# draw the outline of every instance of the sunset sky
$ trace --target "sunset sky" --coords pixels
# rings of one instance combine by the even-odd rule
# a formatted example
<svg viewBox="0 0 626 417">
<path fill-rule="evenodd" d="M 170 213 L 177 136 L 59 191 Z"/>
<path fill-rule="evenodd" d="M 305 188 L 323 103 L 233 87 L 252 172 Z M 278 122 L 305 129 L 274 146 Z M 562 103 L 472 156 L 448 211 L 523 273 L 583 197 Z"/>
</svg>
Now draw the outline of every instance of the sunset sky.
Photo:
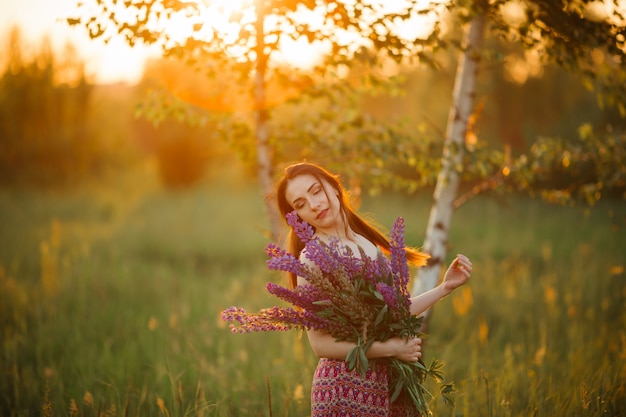
<svg viewBox="0 0 626 417">
<path fill-rule="evenodd" d="M 0 0 L 0 54 L 4 54 L 5 41 L 11 27 L 18 25 L 21 29 L 26 42 L 30 46 L 38 46 L 45 35 L 49 35 L 55 48 L 61 48 L 69 41 L 77 47 L 80 55 L 87 65 L 87 71 L 93 76 L 96 83 L 135 82 L 141 77 L 144 59 L 152 54 L 146 47 L 136 47 L 132 49 L 125 45 L 123 41 L 119 39 L 111 41 L 107 46 L 101 40 L 90 40 L 86 32 L 76 28 L 70 28 L 64 19 L 71 14 L 78 0 Z"/>
</svg>

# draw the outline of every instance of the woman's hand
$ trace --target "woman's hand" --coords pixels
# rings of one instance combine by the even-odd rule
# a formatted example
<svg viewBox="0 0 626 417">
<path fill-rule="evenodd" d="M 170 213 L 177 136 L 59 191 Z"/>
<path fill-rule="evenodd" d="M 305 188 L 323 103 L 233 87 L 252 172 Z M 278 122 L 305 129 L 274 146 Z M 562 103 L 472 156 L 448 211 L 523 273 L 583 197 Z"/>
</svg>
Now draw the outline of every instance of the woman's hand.
<svg viewBox="0 0 626 417">
<path fill-rule="evenodd" d="M 450 265 L 444 276 L 443 283 L 444 289 L 450 292 L 464 284 L 465 284 L 470 277 L 472 269 L 472 262 L 464 255 L 458 254 L 454 261 Z"/>
<path fill-rule="evenodd" d="M 421 358 L 422 354 L 421 349 L 422 339 L 417 337 L 405 338 L 393 337 L 384 342 L 388 344 L 393 354 L 392 356 L 403 361 L 410 362 L 416 362 Z"/>
</svg>

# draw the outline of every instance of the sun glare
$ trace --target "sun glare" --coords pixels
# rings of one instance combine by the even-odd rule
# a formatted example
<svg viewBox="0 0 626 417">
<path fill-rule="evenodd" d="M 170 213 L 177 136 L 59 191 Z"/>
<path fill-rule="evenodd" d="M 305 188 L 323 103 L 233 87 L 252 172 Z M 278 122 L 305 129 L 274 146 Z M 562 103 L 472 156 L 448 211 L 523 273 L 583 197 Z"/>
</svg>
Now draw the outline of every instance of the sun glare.
<svg viewBox="0 0 626 417">
<path fill-rule="evenodd" d="M 321 60 L 322 52 L 321 48 L 311 44 L 306 38 L 302 37 L 297 40 L 286 38 L 282 39 L 278 50 L 275 57 L 278 62 L 290 65 L 300 69 L 308 69 L 316 65 Z"/>
<path fill-rule="evenodd" d="M 33 43 L 48 33 L 52 34 L 55 49 L 60 50 L 67 41 L 77 46 L 80 56 L 85 59 L 88 72 L 92 74 L 97 82 L 107 83 L 120 81 L 136 83 L 141 77 L 145 60 L 161 55 L 160 47 L 138 43 L 131 47 L 126 44 L 122 36 L 115 35 L 109 40 L 88 38 L 83 27 L 69 27 L 66 22 L 67 17 L 76 15 L 76 0 L 30 0 L 22 3 L 13 3 L 0 14 L 0 26 L 16 23 L 23 27 Z M 186 0 L 198 7 L 198 13 L 173 13 L 168 19 L 164 10 L 160 10 L 160 18 L 150 21 L 151 29 L 168 35 L 170 42 L 182 42 L 192 36 L 198 39 L 208 39 L 217 34 L 228 43 L 232 43 L 238 39 L 242 26 L 252 26 L 255 20 L 255 0 Z M 288 36 L 282 36 L 276 51 L 271 56 L 272 61 L 278 65 L 289 65 L 306 70 L 318 63 L 328 47 L 318 43 L 310 44 L 306 38 L 292 39 Z M 420 16 L 412 22 L 398 26 L 398 34 L 409 37 L 422 36 L 432 30 L 430 15 Z M 324 26 L 322 15 L 318 10 L 311 11 L 302 7 L 294 14 L 293 18 L 320 28 Z M 123 2 L 117 2 L 115 7 L 109 11 L 120 21 L 133 20 Z M 392 11 L 403 4 L 404 0 L 370 0 L 374 2 L 381 2 L 381 8 L 386 12 Z M 357 34 L 339 33 L 343 43 L 357 46 L 364 42 Z M 277 19 L 267 18 L 265 27 L 268 32 L 277 29 Z M 86 16 L 98 10 L 94 3 L 86 1 L 84 11 Z M 34 9 L 41 10 L 35 17 L 30 11 Z M 424 0 L 424 8 L 430 1 Z M 439 3 L 445 0 L 435 0 Z"/>
<path fill-rule="evenodd" d="M 214 32 L 219 33 L 227 42 L 235 40 L 243 26 L 254 22 L 255 18 L 255 13 L 253 0 L 206 0 L 198 2 L 200 10 L 201 23 L 203 27 L 198 35 L 207 34 Z"/>
<path fill-rule="evenodd" d="M 174 41 L 182 41 L 191 36 L 201 39 L 209 39 L 215 34 L 227 43 L 235 43 L 243 27 L 254 24 L 256 17 L 255 13 L 254 0 L 200 0 L 195 2 L 199 12 L 195 17 L 181 16 L 162 22 L 159 29 L 165 31 Z M 325 52 L 324 46 L 319 43 L 312 44 L 304 37 L 295 40 L 287 36 L 281 36 L 277 50 L 271 56 L 271 60 L 280 65 L 289 65 L 302 69 L 311 68 L 320 61 L 322 56 Z M 398 34 L 403 37 L 410 38 L 424 38 L 432 32 L 436 17 L 434 13 L 423 15 L 417 15 L 405 22 L 393 22 Z M 313 26 L 321 28 L 324 24 L 321 18 L 322 14 L 317 10 L 312 11 L 301 7 L 291 15 L 296 21 L 305 22 Z M 407 2 L 403 0 L 391 0 L 383 1 L 373 0 L 374 3 L 379 2 L 377 9 L 380 13 L 391 13 L 400 11 L 407 6 Z M 346 44 L 351 44 L 357 46 L 366 42 L 356 34 L 345 32 L 338 35 Z M 266 18 L 265 25 L 266 30 L 270 32 L 279 27 L 278 18 L 274 16 Z M 423 9 L 446 2 L 444 0 L 425 0 L 420 4 Z M 238 54 L 236 46 L 229 51 L 234 55 Z M 194 26 L 202 27 L 194 32 Z"/>
</svg>

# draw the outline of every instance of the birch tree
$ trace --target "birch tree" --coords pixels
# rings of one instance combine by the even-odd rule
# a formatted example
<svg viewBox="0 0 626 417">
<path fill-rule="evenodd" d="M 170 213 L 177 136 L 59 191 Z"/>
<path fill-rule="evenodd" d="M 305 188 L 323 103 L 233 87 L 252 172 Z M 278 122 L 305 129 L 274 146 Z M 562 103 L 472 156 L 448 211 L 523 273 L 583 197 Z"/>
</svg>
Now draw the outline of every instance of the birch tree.
<svg viewBox="0 0 626 417">
<path fill-rule="evenodd" d="M 476 83 L 481 57 L 488 52 L 482 46 L 487 26 L 491 32 L 505 41 L 520 43 L 524 48 L 539 50 L 546 62 L 554 62 L 566 69 L 578 73 L 597 89 L 599 97 L 617 106 L 626 117 L 626 88 L 624 82 L 626 63 L 626 22 L 622 13 L 625 7 L 618 2 L 533 0 L 525 2 L 476 0 L 472 2 L 457 1 L 451 6 L 451 10 L 471 16 L 467 24 L 454 87 L 453 101 L 449 114 L 440 171 L 438 175 L 434 193 L 434 201 L 429 217 L 424 245 L 425 250 L 433 256 L 428 265 L 420 270 L 412 291 L 417 294 L 436 287 L 448 251 L 448 237 L 454 210 L 458 205 L 459 176 L 468 168 L 464 163 L 467 138 L 471 128 L 470 120 L 475 111 Z M 503 160 L 498 175 L 508 176 L 515 168 L 528 178 L 534 175 L 529 169 L 527 155 L 522 155 L 517 161 Z M 517 23 L 512 23 L 503 18 L 503 8 L 512 6 L 519 10 Z M 593 53 L 606 56 L 605 65 L 593 65 Z M 430 310 L 424 319 L 425 329 L 428 325 Z M 623 173 L 615 175 L 623 182 Z M 598 178 L 596 183 L 601 184 L 605 181 Z"/>
<path fill-rule="evenodd" d="M 467 26 L 466 45 L 459 61 L 454 87 L 453 104 L 450 110 L 442 158 L 441 168 L 438 174 L 434 194 L 434 200 L 429 217 L 426 230 L 424 246 L 425 251 L 431 255 L 428 264 L 419 270 L 419 279 L 415 281 L 414 292 L 418 294 L 428 291 L 437 285 L 441 269 L 444 264 L 447 252 L 449 230 L 451 226 L 454 209 L 454 204 L 459 189 L 460 175 L 463 164 L 463 153 L 470 117 L 474 110 L 474 103 L 476 79 L 479 67 L 485 29 L 486 17 L 484 13 L 478 13 Z"/>
</svg>

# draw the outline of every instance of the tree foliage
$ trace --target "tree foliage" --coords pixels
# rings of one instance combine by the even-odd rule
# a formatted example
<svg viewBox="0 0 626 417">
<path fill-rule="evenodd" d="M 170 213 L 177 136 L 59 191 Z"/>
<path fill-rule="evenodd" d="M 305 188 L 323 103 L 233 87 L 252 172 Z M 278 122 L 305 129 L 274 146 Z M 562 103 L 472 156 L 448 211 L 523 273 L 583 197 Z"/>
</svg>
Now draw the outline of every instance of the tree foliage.
<svg viewBox="0 0 626 417">
<path fill-rule="evenodd" d="M 179 62 L 160 59 L 148 62 L 142 81 L 134 88 L 140 95 L 139 104 L 135 109 L 135 115 L 146 116 L 135 118 L 133 122 L 133 132 L 142 148 L 156 157 L 158 171 L 163 184 L 172 188 L 182 188 L 195 185 L 212 171 L 222 169 L 232 164 L 234 159 L 227 148 L 227 143 L 238 138 L 249 137 L 249 124 L 234 117 L 226 118 L 217 113 L 207 112 L 202 109 L 182 101 L 169 92 L 173 90 L 177 91 L 186 90 L 185 94 L 192 102 L 202 96 L 202 101 L 208 105 L 208 96 L 219 92 L 213 90 L 211 81 Z M 215 96 L 211 104 L 216 109 L 222 109 L 228 105 L 224 97 Z M 222 82 L 227 83 L 229 78 L 223 77 Z"/>
<path fill-rule="evenodd" d="M 533 0 L 526 2 L 498 1 L 490 2 L 473 1 L 474 12 L 487 14 L 490 22 L 490 32 L 498 39 L 533 55 L 541 66 L 548 67 L 554 64 L 575 75 L 586 88 L 595 91 L 600 108 L 611 106 L 617 108 L 621 116 L 615 124 L 608 124 L 595 129 L 584 120 L 580 121 L 580 135 L 531 138 L 528 147 L 518 148 L 513 156 L 510 146 L 503 149 L 486 147 L 476 130 L 475 121 L 481 117 L 481 105 L 478 103 L 467 133 L 465 162 L 462 169 L 471 189 L 480 190 L 504 185 L 503 190 L 514 190 L 542 197 L 551 202 L 567 203 L 584 202 L 592 204 L 604 195 L 625 198 L 620 164 L 624 164 L 623 153 L 616 149 L 623 141 L 623 119 L 626 114 L 626 21 L 617 2 L 582 1 L 578 2 Z M 479 52 L 486 60 L 485 64 L 499 61 L 498 49 L 492 44 Z M 475 181 L 482 178 L 483 183 L 477 188 Z M 556 106 L 555 111 L 562 110 L 562 106 Z M 515 112 L 514 108 L 508 108 L 509 113 Z M 535 100 L 543 99 L 539 93 Z"/>
<path fill-rule="evenodd" d="M 603 19 L 593 14 L 594 1 L 575 2 L 535 0 L 527 2 L 495 1 L 460 1 L 433 3 L 406 2 L 396 7 L 374 2 L 263 1 L 237 11 L 229 10 L 225 3 L 212 9 L 195 2 L 157 0 L 120 3 L 109 1 L 86 2 L 70 23 L 85 26 L 92 37 L 109 38 L 122 35 L 132 45 L 138 42 L 161 45 L 164 56 L 180 58 L 214 81 L 219 89 L 221 74 L 233 72 L 240 75 L 238 89 L 230 88 L 231 98 L 251 95 L 254 88 L 252 73 L 259 58 L 267 60 L 269 71 L 268 80 L 291 94 L 278 94 L 284 101 L 271 100 L 276 94 L 268 94 L 267 110 L 271 111 L 270 138 L 275 165 L 294 159 L 320 157 L 331 164 L 341 155 L 344 168 L 346 156 L 350 158 L 355 176 L 380 174 L 377 184 L 405 184 L 411 189 L 432 183 L 436 174 L 425 170 L 437 169 L 440 147 L 422 131 L 409 133 L 394 120 L 389 124 L 364 111 L 358 104 L 366 91 L 398 89 L 397 80 L 388 78 L 388 73 L 380 69 L 389 59 L 398 63 L 428 63 L 437 69 L 445 65 L 436 56 L 444 48 L 462 48 L 461 32 L 441 29 L 446 25 L 460 26 L 479 10 L 488 14 L 490 33 L 506 42 L 539 53 L 542 66 L 553 62 L 581 76 L 586 86 L 597 89 L 600 103 L 622 107 L 625 83 L 620 81 L 623 76 L 624 32 L 623 17 L 615 6 Z M 303 37 L 312 44 L 326 45 L 324 60 L 315 71 L 306 73 L 268 61 L 272 54 L 279 52 L 283 38 L 298 39 Z M 181 94 L 180 90 L 173 93 L 195 107 L 238 119 L 242 128 L 241 111 L 255 110 L 240 104 L 246 100 L 216 110 L 211 104 L 211 94 L 199 95 Z M 438 16 L 429 35 L 425 38 L 401 36 L 398 27 L 418 15 Z M 225 134 L 250 164 L 254 164 L 253 120 L 248 119 L 246 128 L 236 130 L 242 136 Z M 261 11 L 273 22 L 263 34 L 267 56 L 260 58 L 254 49 L 258 40 L 256 19 Z M 488 48 L 480 52 L 484 63 L 500 64 L 501 50 Z M 475 167 L 468 165 L 466 175 L 478 173 L 474 180 L 494 175 L 484 169 L 489 164 L 487 160 Z M 422 177 L 422 181 L 403 181 L 402 177 L 394 178 L 383 173 L 405 172 L 414 170 L 412 177 Z M 281 113 L 303 116 L 308 123 L 297 123 L 282 117 Z M 316 13 L 317 19 L 302 19 L 303 12 Z M 228 18 L 221 26 L 213 17 Z M 173 31 L 173 27 L 187 29 Z"/>
<path fill-rule="evenodd" d="M 490 2 L 491 17 L 493 32 L 509 42 L 518 43 L 526 50 L 536 50 L 548 62 L 554 62 L 569 71 L 576 72 L 589 86 L 595 86 L 608 104 L 619 106 L 622 116 L 626 116 L 626 18 L 624 9 L 617 0 L 600 1 L 594 0 L 569 1 L 565 0 L 533 0 L 521 3 L 504 0 Z M 506 15 L 506 7 L 519 7 L 517 19 Z"/>
<path fill-rule="evenodd" d="M 512 180 L 510 185 L 513 189 L 524 191 L 531 195 L 539 196 L 550 202 L 561 204 L 570 204 L 578 202 L 593 205 L 603 197 L 626 199 L 626 139 L 626 131 L 600 133 L 594 131 L 592 126 L 585 124 L 579 128 L 579 137 L 574 140 L 566 140 L 559 138 L 540 138 L 533 144 L 528 153 L 521 156 L 512 165 Z"/>
<path fill-rule="evenodd" d="M 304 38 L 311 44 L 322 43 L 327 44 L 327 59 L 336 60 L 349 64 L 355 53 L 367 49 L 383 51 L 398 61 L 404 58 L 426 58 L 428 49 L 423 47 L 436 41 L 439 30 L 436 26 L 428 39 L 416 39 L 398 34 L 397 24 L 421 14 L 429 14 L 432 10 L 415 0 L 399 3 L 392 7 L 383 3 L 306 0 L 302 1 L 284 0 L 242 1 L 237 4 L 237 11 L 230 8 L 227 1 L 204 4 L 190 1 L 170 0 L 147 0 L 119 2 L 115 0 L 96 0 L 79 3 L 77 14 L 68 18 L 68 24 L 84 26 L 92 38 L 100 38 L 106 41 L 115 36 L 123 36 L 131 46 L 138 42 L 161 45 L 164 56 L 186 57 L 188 63 L 198 63 L 203 66 L 206 61 L 218 61 L 222 64 L 238 64 L 246 77 L 257 60 L 266 58 L 257 56 L 254 49 L 257 43 L 257 21 L 269 15 L 267 31 L 260 34 L 269 53 L 280 50 L 282 38 L 300 39 Z M 214 72 L 217 68 L 213 67 L 206 70 Z M 313 14 L 316 18 L 306 19 Z"/>
</svg>

